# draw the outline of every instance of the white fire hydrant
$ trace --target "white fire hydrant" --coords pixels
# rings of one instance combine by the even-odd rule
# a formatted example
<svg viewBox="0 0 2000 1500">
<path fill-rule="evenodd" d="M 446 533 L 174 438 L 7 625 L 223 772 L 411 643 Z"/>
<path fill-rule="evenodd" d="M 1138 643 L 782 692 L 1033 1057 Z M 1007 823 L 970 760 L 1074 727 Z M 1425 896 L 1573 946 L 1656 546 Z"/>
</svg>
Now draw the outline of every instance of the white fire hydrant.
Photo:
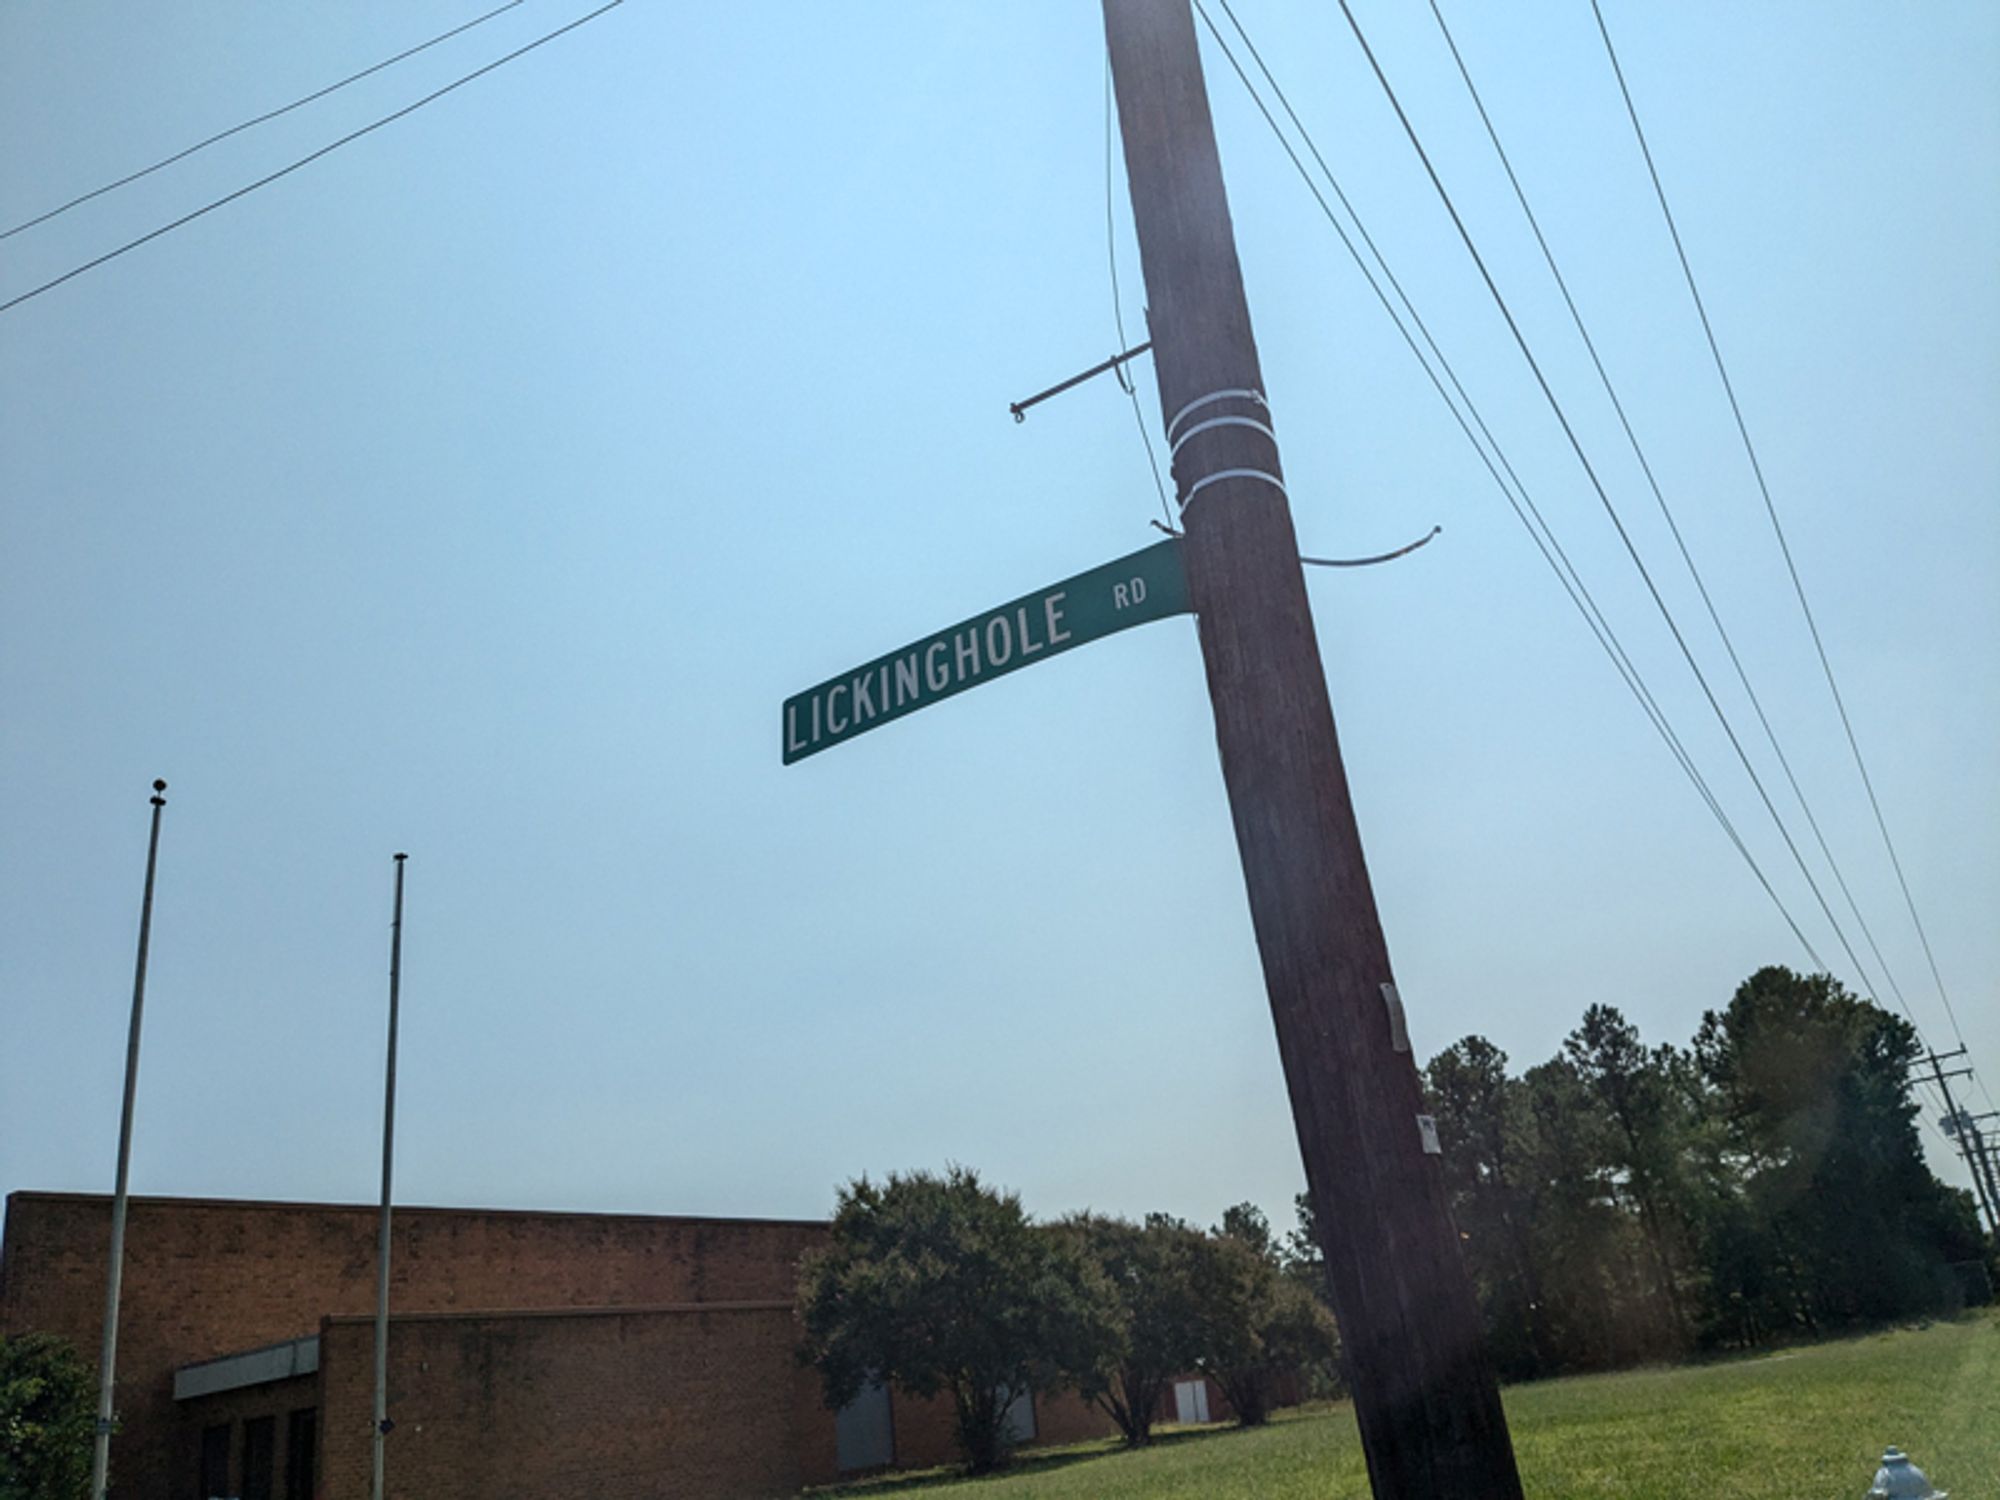
<svg viewBox="0 0 2000 1500">
<path fill-rule="evenodd" d="M 1868 1500 L 1875 1500 L 1879 1497 L 1890 1497 L 1894 1500 L 1946 1500 L 1947 1492 L 1933 1490 L 1927 1477 L 1898 1449 L 1892 1446 L 1887 1449 L 1868 1495 Z"/>
</svg>

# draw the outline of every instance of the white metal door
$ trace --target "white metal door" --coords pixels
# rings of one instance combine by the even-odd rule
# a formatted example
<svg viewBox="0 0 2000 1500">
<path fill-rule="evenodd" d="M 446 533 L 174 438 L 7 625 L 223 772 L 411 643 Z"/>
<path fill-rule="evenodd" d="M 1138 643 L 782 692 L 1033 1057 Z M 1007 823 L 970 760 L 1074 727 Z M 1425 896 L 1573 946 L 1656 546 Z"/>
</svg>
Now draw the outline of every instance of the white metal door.
<svg viewBox="0 0 2000 1500">
<path fill-rule="evenodd" d="M 889 1466 L 894 1460 L 893 1432 L 889 1391 L 885 1384 L 878 1381 L 866 1385 L 856 1397 L 836 1413 L 837 1467 L 843 1472 Z"/>
<path fill-rule="evenodd" d="M 1176 1420 L 1181 1423 L 1206 1423 L 1210 1421 L 1207 1384 L 1205 1380 L 1186 1380 L 1175 1382 Z"/>
</svg>

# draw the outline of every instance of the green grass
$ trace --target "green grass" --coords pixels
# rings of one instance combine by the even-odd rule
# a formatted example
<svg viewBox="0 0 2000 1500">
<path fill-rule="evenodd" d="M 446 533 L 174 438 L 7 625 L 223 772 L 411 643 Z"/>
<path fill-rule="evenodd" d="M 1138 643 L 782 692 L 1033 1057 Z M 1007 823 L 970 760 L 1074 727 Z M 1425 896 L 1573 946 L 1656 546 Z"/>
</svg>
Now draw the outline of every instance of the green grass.
<svg viewBox="0 0 2000 1500">
<path fill-rule="evenodd" d="M 1739 1359 L 1509 1387 L 1504 1396 L 1527 1494 L 1541 1500 L 1710 1500 L 1717 1496 L 1861 1500 L 1886 1445 L 1901 1445 L 1954 1500 L 2000 1495 L 2000 1316 L 1990 1312 L 1949 1322 Z M 970 1481 L 941 1471 L 892 1477 L 814 1492 L 822 1500 L 894 1500 L 908 1493 L 932 1500 L 1327 1500 L 1369 1495 L 1351 1409 L 1342 1404 L 1287 1413 L 1263 1430 L 1165 1428 L 1153 1448 L 1128 1453 L 1102 1442 L 1027 1453 L 1005 1474 Z"/>
</svg>

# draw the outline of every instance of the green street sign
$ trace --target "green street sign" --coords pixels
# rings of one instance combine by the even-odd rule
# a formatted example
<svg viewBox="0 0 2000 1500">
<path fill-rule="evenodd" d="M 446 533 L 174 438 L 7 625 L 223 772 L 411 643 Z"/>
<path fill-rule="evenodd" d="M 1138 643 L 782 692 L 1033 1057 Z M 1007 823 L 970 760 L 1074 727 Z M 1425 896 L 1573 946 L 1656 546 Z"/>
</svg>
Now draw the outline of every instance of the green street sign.
<svg viewBox="0 0 2000 1500">
<path fill-rule="evenodd" d="M 1170 539 L 996 607 L 832 678 L 784 701 L 782 717 L 783 763 L 790 764 L 912 712 L 1030 664 L 1133 626 L 1191 610 L 1179 541 Z"/>
</svg>

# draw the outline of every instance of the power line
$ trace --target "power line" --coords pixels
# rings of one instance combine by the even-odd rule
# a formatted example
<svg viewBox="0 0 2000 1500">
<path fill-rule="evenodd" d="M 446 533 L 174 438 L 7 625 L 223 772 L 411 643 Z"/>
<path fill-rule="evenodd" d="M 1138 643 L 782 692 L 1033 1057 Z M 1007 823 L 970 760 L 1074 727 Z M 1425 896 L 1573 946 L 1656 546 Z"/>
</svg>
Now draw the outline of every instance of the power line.
<svg viewBox="0 0 2000 1500">
<path fill-rule="evenodd" d="M 1341 9 L 1445 208 L 1585 474 L 1730 743 L 1864 987 L 1873 996 L 1868 975 L 1805 861 L 1664 599 L 1532 351 L 1401 104 L 1359 26 L 1347 0 L 1340 0 Z"/>
<path fill-rule="evenodd" d="M 1578 572 L 1407 295 L 1247 33 L 1226 0 L 1219 1 L 1373 255 L 1465 407 L 1461 412 L 1302 162 L 1212 20 L 1196 0 L 1201 17 L 1320 208 L 1507 501 L 1614 666 L 1729 839 L 1817 968 L 1827 967 L 1762 870 L 1677 735 Z M 1472 431 L 1475 424 L 1492 450 L 1491 455 Z"/>
<path fill-rule="evenodd" d="M 1219 1 L 1363 239 L 1467 410 L 1461 411 L 1304 164 L 1204 7 L 1197 1 L 1198 12 L 1309 191 L 1486 469 L 1599 643 L 1711 813 L 1818 970 L 1827 967 L 1762 870 L 1677 735 L 1590 592 L 1502 450 L 1347 197 L 1227 0 Z M 1473 432 L 1475 424 L 1486 439 L 1485 446 Z"/>
<path fill-rule="evenodd" d="M 1963 1035 L 1890 833 L 1785 533 L 1674 218 L 1598 0 L 1591 0 L 1595 19 L 1712 356 L 1768 516 L 1770 520 L 1874 816 L 1953 1031 L 1962 1046 Z"/>
<path fill-rule="evenodd" d="M 1898 1003 L 1914 1021 L 1913 1013 L 1854 896 L 1743 663 L 1611 379 L 1465 61 L 1436 0 L 1429 0 L 1430 8 L 1588 355 L 1730 662 L 1840 890 Z"/>
<path fill-rule="evenodd" d="M 1422 332 L 1426 341 L 1493 448 L 1501 464 L 1521 492 L 1521 500 L 1517 502 L 1499 470 L 1473 435 L 1464 415 L 1462 416 L 1212 19 L 1196 0 L 1197 11 L 1298 172 L 1323 213 L 1333 227 L 1387 312 L 1519 518 L 1705 803 L 1771 900 L 1817 969 L 1824 972 L 1828 968 L 1778 895 L 1699 772 L 1642 680 L 1617 643 L 1608 621 L 1597 611 L 1597 618 L 1593 620 L 1592 611 L 1597 608 L 1588 591 L 1482 419 L 1479 418 L 1476 406 L 1450 369 L 1451 367 L 1339 184 L 1316 144 L 1228 1 L 1218 0 L 1324 176 L 1355 224 L 1366 244 L 1408 310 L 1412 321 Z M 1532 512 L 1548 535 L 1548 542 L 1528 523 L 1528 512 Z M 1555 560 L 1559 554 L 1575 579 L 1574 585 Z M 1942 1132 L 1925 1116 L 1933 1131 L 1943 1139 Z M 1921 1039 L 1921 1032 L 1912 1016 L 1911 1023 Z M 1857 961 L 1857 971 L 1863 972 L 1863 980 L 1866 982 L 1865 971 L 1861 971 Z"/>
<path fill-rule="evenodd" d="M 1548 404 L 1615 529 L 1677 645 L 1764 806 L 1834 933 L 1866 992 L 1874 999 L 1872 985 L 1845 932 L 1800 853 L 1796 844 L 1708 682 L 1679 627 L 1596 473 L 1575 432 L 1532 352 L 1518 324 L 1471 237 L 1465 224 L 1414 129 L 1410 120 L 1360 27 L 1347 0 L 1340 0 L 1342 11 L 1378 81 L 1390 103 L 1474 263 Z M 1824 969 L 1824 965 L 1785 910 L 1787 921 L 1819 968 Z M 1923 1036 L 1921 1027 L 1905 1001 L 1903 1006 L 1919 1039 Z M 1752 867 L 1775 901 L 1777 897 L 1752 860 Z M 1241 33 L 1244 29 L 1231 11 L 1231 18 Z M 1747 860 L 1749 851 L 1737 845 Z M 1298 116 L 1287 107 L 1296 125 Z M 1220 0 L 1227 11 L 1229 0 Z M 1253 47 L 1244 31 L 1245 42 Z M 1301 133 L 1305 134 L 1303 125 L 1298 125 Z M 1270 70 L 1264 69 L 1268 79 Z M 1273 78 L 1272 87 L 1278 88 Z"/>
<path fill-rule="evenodd" d="M 1486 425 L 1335 177 L 1312 137 L 1227 0 L 1218 0 L 1321 171 L 1448 377 L 1499 460 L 1499 468 L 1483 448 L 1366 263 L 1205 8 L 1196 0 L 1196 9 L 1294 167 L 1449 410 L 1596 638 L 1743 860 L 1775 906 L 1819 972 L 1828 968 L 1763 872 L 1616 639 L 1615 634 Z M 1920 1110 L 1933 1133 L 1945 1139 L 1935 1120 Z M 1548 533 L 1547 542 L 1529 520 L 1530 512 Z M 1502 476 L 1502 468 L 1520 491 L 1519 501 Z"/>
<path fill-rule="evenodd" d="M 0 231 L 1 240 L 54 218 L 82 204 L 131 183 L 193 155 L 225 139 L 297 109 L 454 37 L 522 4 L 525 0 L 509 0 L 495 9 L 299 99 L 231 127 L 112 182 L 99 186 L 39 215 Z"/>
<path fill-rule="evenodd" d="M 618 7 L 624 0 L 611 1 L 397 110 L 374 121 L 249 184 L 77 266 L 52 279 L 0 303 L 0 315 L 67 282 L 284 177 L 354 141 L 404 117 L 438 99 Z"/>
<path fill-rule="evenodd" d="M 1120 350 L 1130 348 L 1124 325 L 1116 248 L 1114 203 L 1115 105 L 1109 54 L 1107 47 L 1105 74 L 1105 210 L 1106 240 L 1112 307 Z M 1153 443 L 1133 381 L 1120 365 L 1114 369 L 1118 380 L 1129 400 L 1168 529 L 1172 530 L 1175 518 L 1166 491 Z"/>
<path fill-rule="evenodd" d="M 1874 988 L 1868 979 L 1868 971 L 1856 954 L 1846 935 L 1846 931 L 1840 924 L 1818 883 L 1812 876 L 1812 872 L 1806 863 L 1784 822 L 1762 781 L 1738 737 L 1714 692 L 1688 644 L 1685 637 L 1668 607 L 1650 572 L 1644 563 L 1622 519 L 1599 478 L 1574 429 L 1550 385 L 1532 351 L 1520 327 L 1500 290 L 1478 249 L 1464 221 L 1444 184 L 1424 147 L 1408 115 L 1388 78 L 1374 54 L 1374 50 L 1362 32 L 1362 28 L 1347 0 L 1340 0 L 1340 9 L 1354 35 L 1370 67 L 1394 111 L 1404 131 L 1416 153 L 1432 185 L 1452 222 L 1472 259 L 1488 291 L 1506 324 L 1526 362 L 1546 400 L 1574 454 L 1597 496 L 1620 539 L 1644 583 L 1662 619 L 1674 637 L 1674 642 L 1688 664 L 1688 668 L 1702 689 L 1702 695 L 1706 699 L 1718 723 L 1730 741 L 1730 747 L 1736 754 L 1756 791 L 1766 811 L 1776 826 L 1786 848 L 1792 855 L 1792 860 L 1805 880 L 1828 923 L 1834 929 L 1834 933 L 1854 970 L 1868 996 L 1874 1000 Z M 1920 1040 L 1925 1037 L 1921 1027 L 1916 1020 L 1916 1015 L 1908 1007 L 1908 1002 L 1904 1002 L 1904 1012 L 1910 1016 L 1910 1025 Z M 1814 962 L 1824 968 L 1815 953 Z M 1227 5 L 1229 0 L 1222 0 L 1222 4 Z M 1720 629 L 1720 619 L 1716 623 Z M 1808 943 L 1808 953 L 1812 951 Z M 1898 1001 L 1902 997 L 1898 991 Z M 1928 1047 L 1928 1042 L 1924 1042 L 1924 1046 Z"/>
<path fill-rule="evenodd" d="M 1201 17 L 1326 218 L 1331 225 L 1493 478 L 1599 638 L 1664 734 L 1705 795 L 1706 789 L 1659 708 L 1563 547 L 1369 231 L 1228 0 L 1218 1 L 1372 256 L 1458 398 L 1455 404 L 1354 244 L 1205 9 Z"/>
<path fill-rule="evenodd" d="M 1106 81 L 1106 212 L 1107 244 L 1115 324 L 1121 349 L 1128 345 L 1123 321 L 1115 243 L 1114 194 L 1114 101 L 1108 55 Z M 1134 384 L 1121 364 L 1113 369 L 1132 406 L 1165 517 L 1165 524 L 1153 523 L 1170 536 L 1178 535 L 1149 430 L 1146 425 Z M 1378 555 L 1355 559 L 1336 559 L 1300 554 L 1300 564 L 1331 568 L 1353 568 L 1396 560 L 1425 546 L 1443 530 L 1436 525 L 1425 536 L 1409 544 Z"/>
<path fill-rule="evenodd" d="M 1514 512 L 1614 666 L 1709 809 L 1817 968 L 1826 966 L 1771 885 L 1676 734 L 1550 526 L 1544 518 L 1375 243 L 1238 18 L 1224 0 L 1223 7 L 1373 255 L 1465 407 L 1461 412 L 1295 151 L 1212 20 L 1196 1 L 1202 18 L 1306 186 Z M 1474 424 L 1485 437 L 1487 447 L 1472 433 Z"/>
</svg>

